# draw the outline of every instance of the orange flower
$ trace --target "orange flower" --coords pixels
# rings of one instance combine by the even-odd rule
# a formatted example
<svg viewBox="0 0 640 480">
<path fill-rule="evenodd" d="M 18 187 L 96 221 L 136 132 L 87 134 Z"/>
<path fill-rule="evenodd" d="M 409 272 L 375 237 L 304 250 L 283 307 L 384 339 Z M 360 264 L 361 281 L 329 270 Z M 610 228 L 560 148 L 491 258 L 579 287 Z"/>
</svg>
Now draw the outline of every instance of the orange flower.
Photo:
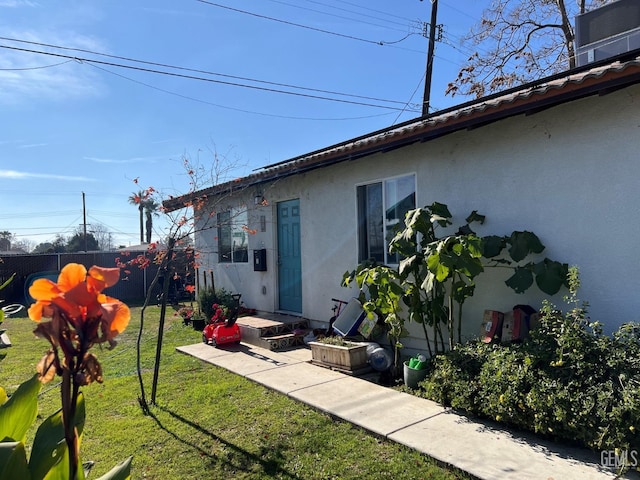
<svg viewBox="0 0 640 480">
<path fill-rule="evenodd" d="M 42 317 L 53 318 L 57 310 L 78 331 L 82 331 L 86 339 L 92 342 L 99 342 L 110 341 L 125 329 L 130 319 L 130 312 L 128 307 L 118 300 L 101 293 L 104 289 L 113 285 L 119 280 L 120 272 L 118 268 L 105 268 L 94 266 L 87 271 L 83 265 L 72 263 L 63 267 L 56 283 L 46 279 L 37 279 L 29 289 L 29 293 L 36 301 L 28 310 L 29 316 L 32 320 L 40 322 Z"/>
</svg>

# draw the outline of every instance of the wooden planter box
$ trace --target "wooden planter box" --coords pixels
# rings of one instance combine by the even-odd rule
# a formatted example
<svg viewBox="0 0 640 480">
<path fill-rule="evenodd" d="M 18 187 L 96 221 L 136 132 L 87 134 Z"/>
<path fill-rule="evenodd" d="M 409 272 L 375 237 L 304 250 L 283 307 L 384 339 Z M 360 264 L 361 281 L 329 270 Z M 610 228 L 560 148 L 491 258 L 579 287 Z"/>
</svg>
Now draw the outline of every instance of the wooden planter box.
<svg viewBox="0 0 640 480">
<path fill-rule="evenodd" d="M 355 344 L 347 346 L 341 346 L 316 342 L 309 342 L 308 344 L 311 349 L 312 355 L 311 363 L 351 374 L 356 374 L 365 373 L 370 370 L 367 360 L 367 346 Z"/>
</svg>

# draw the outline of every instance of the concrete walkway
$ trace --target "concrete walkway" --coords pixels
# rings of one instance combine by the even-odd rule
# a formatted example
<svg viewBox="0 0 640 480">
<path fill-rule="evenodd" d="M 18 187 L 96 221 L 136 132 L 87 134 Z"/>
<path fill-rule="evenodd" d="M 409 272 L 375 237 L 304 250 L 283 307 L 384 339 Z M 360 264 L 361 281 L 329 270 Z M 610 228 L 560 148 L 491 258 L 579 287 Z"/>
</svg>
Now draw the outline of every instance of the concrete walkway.
<svg viewBox="0 0 640 480">
<path fill-rule="evenodd" d="M 362 379 L 310 364 L 311 350 L 303 347 L 282 352 L 274 352 L 248 344 L 227 345 L 216 348 L 201 343 L 180 347 L 176 350 L 233 372 L 345 421 L 350 422 L 376 434 L 419 451 L 446 464 L 452 465 L 481 479 L 493 480 L 506 479 L 522 480 L 609 479 L 616 478 L 613 469 L 600 466 L 601 455 L 587 450 L 572 448 L 545 441 L 532 435 L 515 434 L 489 422 L 471 420 L 433 402 Z M 640 478 L 633 473 L 628 478 Z"/>
</svg>

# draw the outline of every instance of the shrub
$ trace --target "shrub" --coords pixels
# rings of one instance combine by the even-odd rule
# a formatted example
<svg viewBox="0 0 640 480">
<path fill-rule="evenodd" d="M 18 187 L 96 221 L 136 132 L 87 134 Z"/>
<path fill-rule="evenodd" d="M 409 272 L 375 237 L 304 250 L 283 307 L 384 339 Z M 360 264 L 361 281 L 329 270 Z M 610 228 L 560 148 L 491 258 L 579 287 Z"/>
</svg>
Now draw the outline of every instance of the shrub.
<svg viewBox="0 0 640 480">
<path fill-rule="evenodd" d="M 487 345 L 477 341 L 467 343 L 432 359 L 429 376 L 421 383 L 424 396 L 448 406 L 557 439 L 573 442 L 597 450 L 638 450 L 640 444 L 640 324 L 624 324 L 611 336 L 603 334 L 601 326 L 589 320 L 586 304 L 578 305 L 576 294 L 579 284 L 576 268 L 572 272 L 570 301 L 575 306 L 564 314 L 547 302 L 541 310 L 540 325 L 527 340 L 520 344 Z"/>
<path fill-rule="evenodd" d="M 215 290 L 210 288 L 206 288 L 198 292 L 198 305 L 200 310 L 206 319 L 211 319 L 215 313 L 214 304 L 222 305 L 228 307 L 234 306 L 232 294 L 224 289 Z"/>
<path fill-rule="evenodd" d="M 430 372 L 428 376 L 421 384 L 424 389 L 424 396 L 447 406 L 462 410 L 472 414 L 480 414 L 479 393 L 480 388 L 479 375 L 491 347 L 481 342 L 472 342 L 462 345 L 456 345 L 453 350 L 448 353 L 433 357 L 428 366 Z"/>
</svg>

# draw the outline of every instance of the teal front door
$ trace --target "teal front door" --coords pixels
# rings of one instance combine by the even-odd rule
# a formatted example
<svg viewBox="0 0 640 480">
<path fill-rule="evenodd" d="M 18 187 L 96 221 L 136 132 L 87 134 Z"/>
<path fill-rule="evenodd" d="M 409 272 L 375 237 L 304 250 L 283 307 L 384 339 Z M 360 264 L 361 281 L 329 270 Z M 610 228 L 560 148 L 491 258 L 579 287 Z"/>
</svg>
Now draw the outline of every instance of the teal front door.
<svg viewBox="0 0 640 480">
<path fill-rule="evenodd" d="M 280 310 L 298 313 L 302 313 L 301 262 L 300 217 L 299 199 L 296 199 L 278 203 L 277 208 L 278 260 L 278 298 Z"/>
</svg>

